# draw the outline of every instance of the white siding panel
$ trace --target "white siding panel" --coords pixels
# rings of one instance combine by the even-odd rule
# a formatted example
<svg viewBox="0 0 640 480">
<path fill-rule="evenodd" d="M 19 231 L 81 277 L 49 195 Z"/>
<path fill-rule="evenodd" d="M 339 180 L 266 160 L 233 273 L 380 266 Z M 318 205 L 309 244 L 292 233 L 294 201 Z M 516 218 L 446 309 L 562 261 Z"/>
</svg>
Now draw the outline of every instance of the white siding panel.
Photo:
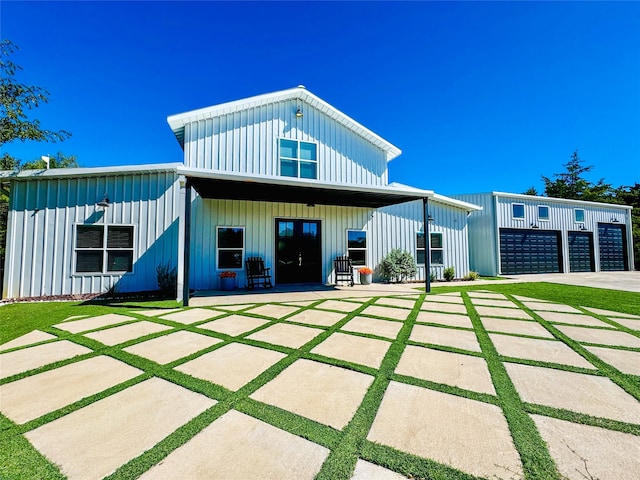
<svg viewBox="0 0 640 480">
<path fill-rule="evenodd" d="M 177 211 L 174 204 L 178 186 L 175 173 L 153 173 L 140 175 L 126 175 L 69 179 L 16 181 L 12 185 L 10 228 L 15 232 L 7 249 L 7 267 L 3 296 L 12 298 L 67 294 L 100 293 L 116 282 L 119 291 L 139 291 L 157 289 L 155 266 L 168 260 L 175 266 L 177 262 Z M 134 224 L 134 271 L 123 275 L 101 274 L 81 275 L 73 274 L 75 224 Z M 103 212 L 95 207 L 106 191 L 110 195 L 111 205 Z"/>
<path fill-rule="evenodd" d="M 212 120 L 193 122 L 185 127 L 185 166 L 225 172 L 275 176 L 279 173 L 278 146 L 277 138 L 287 138 L 318 143 L 318 181 L 373 185 L 384 185 L 387 181 L 387 165 L 385 152 L 330 118 L 324 112 L 305 104 L 299 104 L 304 114 L 300 120 L 294 116 L 298 105 L 295 101 L 285 101 L 263 106 L 250 108 L 244 111 L 223 115 Z"/>
</svg>

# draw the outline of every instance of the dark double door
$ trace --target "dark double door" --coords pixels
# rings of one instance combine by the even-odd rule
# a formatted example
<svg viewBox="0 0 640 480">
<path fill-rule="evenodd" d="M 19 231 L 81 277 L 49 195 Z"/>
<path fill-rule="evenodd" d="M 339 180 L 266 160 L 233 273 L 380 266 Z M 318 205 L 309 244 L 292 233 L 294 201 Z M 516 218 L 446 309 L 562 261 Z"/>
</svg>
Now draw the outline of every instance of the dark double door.
<svg viewBox="0 0 640 480">
<path fill-rule="evenodd" d="M 277 284 L 310 283 L 320 283 L 322 278 L 321 229 L 321 222 L 312 220 L 276 219 L 275 229 L 276 239 L 276 260 L 275 279 Z"/>
</svg>

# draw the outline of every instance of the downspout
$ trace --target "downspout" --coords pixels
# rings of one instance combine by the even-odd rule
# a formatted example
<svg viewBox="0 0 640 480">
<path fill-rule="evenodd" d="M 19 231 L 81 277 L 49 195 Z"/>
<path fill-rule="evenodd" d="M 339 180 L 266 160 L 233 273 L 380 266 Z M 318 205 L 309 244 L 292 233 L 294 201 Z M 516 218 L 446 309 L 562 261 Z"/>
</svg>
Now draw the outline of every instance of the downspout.
<svg viewBox="0 0 640 480">
<path fill-rule="evenodd" d="M 192 189 L 190 180 L 187 176 L 186 180 L 185 205 L 185 220 L 184 243 L 184 254 L 183 267 L 184 271 L 183 276 L 183 306 L 189 306 L 189 295 L 190 287 L 189 289 L 190 267 L 190 241 L 191 219 L 191 211 Z"/>
<path fill-rule="evenodd" d="M 424 225 L 423 232 L 424 230 L 425 252 L 425 293 L 431 293 L 430 268 L 430 239 L 429 224 L 428 220 L 429 216 L 428 209 L 428 199 L 426 196 L 423 200 L 423 219 Z"/>
</svg>

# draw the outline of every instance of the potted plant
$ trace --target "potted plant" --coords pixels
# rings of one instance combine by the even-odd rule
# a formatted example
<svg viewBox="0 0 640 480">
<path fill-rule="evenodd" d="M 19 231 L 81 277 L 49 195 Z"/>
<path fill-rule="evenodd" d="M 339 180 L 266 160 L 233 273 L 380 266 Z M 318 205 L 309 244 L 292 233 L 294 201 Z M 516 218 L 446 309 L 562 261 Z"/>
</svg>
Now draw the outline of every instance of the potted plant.
<svg viewBox="0 0 640 480">
<path fill-rule="evenodd" d="M 364 285 L 368 285 L 371 284 L 373 270 L 366 266 L 361 268 L 357 271 L 359 272 L 360 284 Z"/>
<path fill-rule="evenodd" d="M 232 271 L 224 271 L 219 274 L 220 280 L 220 286 L 221 290 L 226 291 L 230 291 L 235 289 L 236 285 L 235 283 L 236 273 Z"/>
</svg>

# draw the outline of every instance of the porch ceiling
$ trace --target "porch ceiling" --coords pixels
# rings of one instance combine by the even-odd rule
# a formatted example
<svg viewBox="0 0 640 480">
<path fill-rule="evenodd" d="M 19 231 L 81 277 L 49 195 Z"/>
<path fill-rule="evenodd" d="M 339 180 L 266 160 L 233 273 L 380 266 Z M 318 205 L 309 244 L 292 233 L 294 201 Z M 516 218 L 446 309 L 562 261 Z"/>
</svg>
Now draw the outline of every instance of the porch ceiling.
<svg viewBox="0 0 640 480">
<path fill-rule="evenodd" d="M 180 167 L 177 172 L 185 176 L 201 197 L 212 199 L 225 199 L 325 205 L 333 205 L 375 208 L 407 202 L 433 196 L 434 192 L 405 187 L 356 185 L 325 183 L 285 177 L 254 177 L 243 175 L 203 171 Z"/>
</svg>

